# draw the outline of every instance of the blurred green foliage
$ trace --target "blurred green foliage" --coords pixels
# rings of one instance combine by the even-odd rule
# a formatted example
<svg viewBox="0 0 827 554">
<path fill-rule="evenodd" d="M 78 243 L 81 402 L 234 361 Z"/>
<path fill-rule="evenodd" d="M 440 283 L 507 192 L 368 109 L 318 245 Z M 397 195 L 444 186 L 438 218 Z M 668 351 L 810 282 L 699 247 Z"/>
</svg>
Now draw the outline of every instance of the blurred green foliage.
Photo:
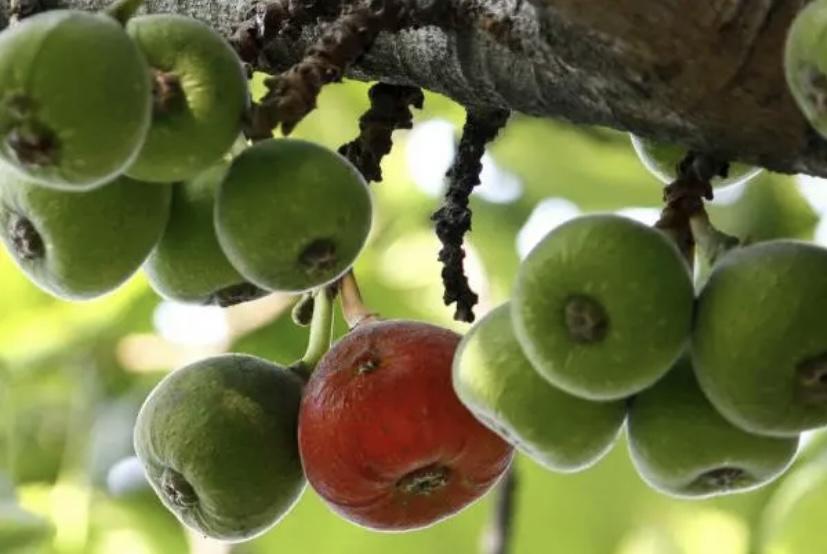
<svg viewBox="0 0 827 554">
<path fill-rule="evenodd" d="M 425 530 L 404 535 L 371 533 L 337 518 L 309 488 L 294 511 L 270 532 L 249 544 L 221 547 L 187 535 L 156 499 L 132 465 L 118 463 L 132 455 L 131 428 L 138 407 L 152 386 L 177 365 L 223 350 L 247 352 L 288 364 L 302 354 L 307 331 L 290 322 L 290 298 L 275 296 L 223 312 L 211 309 L 163 312 L 162 303 L 139 274 L 118 292 L 99 300 L 73 304 L 54 299 L 30 285 L 5 253 L 0 256 L 0 553 L 164 554 L 222 552 L 249 554 L 280 552 L 360 553 L 477 553 L 492 509 L 492 494 L 452 519 Z M 608 457 L 595 467 L 576 475 L 552 474 L 526 458 L 519 458 L 514 553 L 563 552 L 569 554 L 736 554 L 758 552 L 759 539 L 768 534 L 764 506 L 774 494 L 785 494 L 786 481 L 821 475 L 794 471 L 777 483 L 755 492 L 712 501 L 676 501 L 649 490 L 634 473 L 622 439 Z M 663 186 L 640 165 L 625 135 L 601 129 L 578 128 L 562 123 L 516 116 L 490 151 L 500 174 L 518 182 L 523 192 L 511 202 L 497 203 L 473 196 L 474 221 L 468 270 L 481 297 L 479 314 L 507 299 L 520 260 L 516 238 L 538 204 L 547 199 L 561 199 L 575 211 L 613 211 L 633 207 L 648 217 L 656 217 Z M 388 318 L 419 319 L 463 330 L 451 317 L 453 310 L 443 306 L 436 241 L 428 218 L 441 200 L 412 179 L 409 164 L 431 164 L 427 156 L 411 160 L 406 148 L 412 133 L 398 132 L 394 152 L 384 162 L 385 182 L 372 185 L 377 211 L 371 241 L 355 267 L 368 304 Z M 812 238 L 821 216 L 800 193 L 793 178 L 766 174 L 710 209 L 711 217 L 724 231 L 755 241 L 781 237 Z M 294 133 L 334 148 L 356 136 L 358 115 L 367 107 L 367 84 L 349 83 L 326 88 L 318 108 Z M 460 133 L 463 109 L 446 99 L 430 94 L 416 122 L 443 120 Z M 808 516 L 804 532 L 818 533 L 817 521 L 827 516 L 823 498 Z M 807 454 L 799 465 L 822 463 L 816 454 Z M 554 214 L 540 218 L 540 226 L 553 222 Z M 339 317 L 337 334 L 345 332 Z M 794 554 L 825 551 L 804 549 Z"/>
</svg>

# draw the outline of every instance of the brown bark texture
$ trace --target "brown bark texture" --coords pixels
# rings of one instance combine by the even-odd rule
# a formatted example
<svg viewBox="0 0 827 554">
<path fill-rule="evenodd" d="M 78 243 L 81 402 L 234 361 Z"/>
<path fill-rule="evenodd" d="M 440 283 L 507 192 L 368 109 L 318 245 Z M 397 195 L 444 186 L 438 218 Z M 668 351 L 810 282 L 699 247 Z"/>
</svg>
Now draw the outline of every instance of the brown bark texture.
<svg viewBox="0 0 827 554">
<path fill-rule="evenodd" d="M 380 33 L 367 52 L 346 70 L 346 77 L 420 87 L 444 94 L 469 107 L 505 108 L 528 115 L 563 119 L 578 124 L 601 125 L 679 144 L 720 157 L 760 165 L 776 171 L 827 176 L 827 143 L 809 128 L 787 90 L 782 67 L 783 47 L 790 22 L 808 0 L 515 0 L 395 0 L 408 6 L 408 11 L 432 14 L 400 30 Z M 249 0 L 147 0 L 144 12 L 177 12 L 202 19 L 230 38 L 245 26 L 254 39 L 252 66 L 276 74 L 298 62 L 343 5 L 369 0 L 271 0 L 282 7 L 262 17 L 266 4 Z M 0 0 L 0 28 L 4 27 L 13 12 L 37 2 L 64 2 L 60 5 L 92 10 L 104 4 L 99 0 Z M 301 14 L 285 26 L 284 15 Z"/>
</svg>

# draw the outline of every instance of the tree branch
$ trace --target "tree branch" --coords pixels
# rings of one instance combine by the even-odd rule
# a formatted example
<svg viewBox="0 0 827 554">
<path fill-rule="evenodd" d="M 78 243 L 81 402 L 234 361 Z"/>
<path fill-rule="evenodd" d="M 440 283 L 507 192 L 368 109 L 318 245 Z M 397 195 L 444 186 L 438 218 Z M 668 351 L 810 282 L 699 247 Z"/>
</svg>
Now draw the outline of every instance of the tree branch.
<svg viewBox="0 0 827 554">
<path fill-rule="evenodd" d="M 785 172 L 800 172 L 827 176 L 827 143 L 812 133 L 787 92 L 782 69 L 783 45 L 789 23 L 807 0 L 673 0 L 667 3 L 660 0 L 399 0 L 415 11 L 432 11 L 437 4 L 441 15 L 424 26 L 379 35 L 369 52 L 348 69 L 346 77 L 422 87 L 442 93 L 467 106 L 501 107 L 533 115 L 566 119 L 576 123 L 604 125 L 661 140 L 675 142 L 722 159 L 734 159 Z M 303 16 L 287 32 L 278 25 L 262 26 L 254 54 L 254 67 L 273 72 L 283 72 L 300 60 L 309 45 L 315 42 L 343 0 L 280 0 L 283 5 L 304 8 Z M 147 0 L 148 10 L 184 13 L 205 20 L 229 38 L 241 24 L 255 27 L 255 4 L 250 0 Z M 62 0 L 70 6 L 88 9 L 102 5 L 101 0 Z M 8 22 L 10 0 L 0 0 L 0 27 Z"/>
</svg>

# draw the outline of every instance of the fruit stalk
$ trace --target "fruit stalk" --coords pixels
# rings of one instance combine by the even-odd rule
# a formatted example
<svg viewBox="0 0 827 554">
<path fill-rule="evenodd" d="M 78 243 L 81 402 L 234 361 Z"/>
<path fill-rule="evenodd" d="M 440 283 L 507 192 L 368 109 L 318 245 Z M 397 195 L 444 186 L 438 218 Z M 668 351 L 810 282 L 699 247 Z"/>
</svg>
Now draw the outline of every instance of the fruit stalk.
<svg viewBox="0 0 827 554">
<path fill-rule="evenodd" d="M 339 285 L 339 289 L 343 314 L 350 330 L 367 321 L 372 321 L 378 319 L 378 314 L 369 309 L 363 301 L 356 277 L 352 269 L 341 278 Z"/>
<path fill-rule="evenodd" d="M 137 11 L 143 4 L 145 0 L 115 0 L 102 11 L 125 26 L 128 21 Z"/>
<path fill-rule="evenodd" d="M 713 226 L 706 212 L 702 211 L 690 216 L 689 223 L 694 240 L 701 254 L 706 258 L 711 266 L 724 254 L 728 251 L 739 246 L 740 242 L 737 238 L 726 234 L 720 231 Z"/>
<path fill-rule="evenodd" d="M 291 366 L 291 370 L 300 375 L 306 381 L 318 363 L 330 347 L 332 332 L 333 317 L 332 308 L 332 293 L 328 287 L 321 287 L 315 292 L 313 302 L 313 312 L 308 343 L 306 351 L 302 358 Z"/>
</svg>

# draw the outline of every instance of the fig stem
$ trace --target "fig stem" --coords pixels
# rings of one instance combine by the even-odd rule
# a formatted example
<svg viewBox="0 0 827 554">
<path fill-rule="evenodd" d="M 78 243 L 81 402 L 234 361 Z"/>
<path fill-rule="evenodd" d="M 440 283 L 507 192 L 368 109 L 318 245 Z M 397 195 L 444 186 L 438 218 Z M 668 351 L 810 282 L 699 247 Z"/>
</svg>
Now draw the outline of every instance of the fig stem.
<svg viewBox="0 0 827 554">
<path fill-rule="evenodd" d="M 694 214 L 690 217 L 689 222 L 692 234 L 698 249 L 701 254 L 706 258 L 711 266 L 724 254 L 740 245 L 740 241 L 735 237 L 725 234 L 714 227 L 705 211 L 701 211 Z"/>
<path fill-rule="evenodd" d="M 229 151 L 230 157 L 234 158 L 241 154 L 245 150 L 249 147 L 249 143 L 243 133 L 240 133 L 234 142 Z"/>
<path fill-rule="evenodd" d="M 333 315 L 331 291 L 326 287 L 321 287 L 315 291 L 313 298 L 313 311 L 307 348 L 303 357 L 295 364 L 291 368 L 307 379 L 330 347 L 332 334 Z"/>
<path fill-rule="evenodd" d="M 103 13 L 117 20 L 120 24 L 125 26 L 128 21 L 143 4 L 144 0 L 115 0 L 104 9 L 103 8 Z"/>
<path fill-rule="evenodd" d="M 340 296 L 343 314 L 348 326 L 351 330 L 365 321 L 374 320 L 378 318 L 378 314 L 369 309 L 363 301 L 359 287 L 355 275 L 351 269 L 342 277 L 339 283 Z"/>
</svg>

